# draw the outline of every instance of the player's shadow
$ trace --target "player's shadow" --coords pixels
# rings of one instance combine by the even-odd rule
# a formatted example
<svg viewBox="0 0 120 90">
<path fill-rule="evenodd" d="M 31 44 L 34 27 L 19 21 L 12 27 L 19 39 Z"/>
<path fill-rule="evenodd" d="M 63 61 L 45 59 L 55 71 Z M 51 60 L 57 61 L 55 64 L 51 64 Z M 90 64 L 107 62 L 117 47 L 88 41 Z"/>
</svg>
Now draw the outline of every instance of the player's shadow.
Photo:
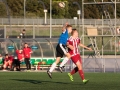
<svg viewBox="0 0 120 90">
<path fill-rule="evenodd" d="M 49 81 L 44 81 L 36 80 L 24 79 L 11 79 L 11 80 L 23 82 L 28 82 L 34 84 L 38 84 L 46 82 L 48 83 L 52 83 L 65 84 L 71 84 L 69 83 L 61 82 Z"/>
</svg>

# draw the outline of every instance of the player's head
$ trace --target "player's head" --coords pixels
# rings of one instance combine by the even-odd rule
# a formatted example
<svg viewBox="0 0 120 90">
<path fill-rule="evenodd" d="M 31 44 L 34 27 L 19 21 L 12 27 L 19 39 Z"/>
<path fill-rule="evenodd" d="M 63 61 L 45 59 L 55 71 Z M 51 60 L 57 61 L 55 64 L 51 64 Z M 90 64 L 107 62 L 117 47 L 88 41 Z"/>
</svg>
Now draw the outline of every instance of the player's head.
<svg viewBox="0 0 120 90">
<path fill-rule="evenodd" d="M 5 58 L 8 58 L 8 54 L 5 54 Z"/>
<path fill-rule="evenodd" d="M 71 33 L 72 31 L 72 25 L 67 25 L 66 28 L 68 31 L 68 33 Z"/>
<path fill-rule="evenodd" d="M 28 46 L 27 42 L 26 44 L 25 42 L 24 47 L 27 48 Z"/>
<path fill-rule="evenodd" d="M 78 37 L 78 31 L 76 29 L 72 29 L 71 35 L 75 37 Z"/>
</svg>

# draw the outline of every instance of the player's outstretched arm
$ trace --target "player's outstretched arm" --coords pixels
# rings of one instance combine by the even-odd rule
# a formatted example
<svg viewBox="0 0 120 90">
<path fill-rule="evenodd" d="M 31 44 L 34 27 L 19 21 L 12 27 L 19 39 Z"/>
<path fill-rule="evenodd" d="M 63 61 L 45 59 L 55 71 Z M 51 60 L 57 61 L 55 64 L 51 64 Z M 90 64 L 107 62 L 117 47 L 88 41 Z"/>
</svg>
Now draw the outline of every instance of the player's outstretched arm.
<svg viewBox="0 0 120 90">
<path fill-rule="evenodd" d="M 79 46 L 80 46 L 91 51 L 92 51 L 92 49 L 82 44 L 79 44 Z"/>
</svg>

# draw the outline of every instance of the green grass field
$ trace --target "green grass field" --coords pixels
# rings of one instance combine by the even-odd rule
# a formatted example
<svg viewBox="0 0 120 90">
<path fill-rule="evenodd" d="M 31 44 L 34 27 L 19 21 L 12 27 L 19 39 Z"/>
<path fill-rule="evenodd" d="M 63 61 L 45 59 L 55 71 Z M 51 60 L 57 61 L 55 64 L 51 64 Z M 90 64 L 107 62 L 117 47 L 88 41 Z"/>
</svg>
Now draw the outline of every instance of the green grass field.
<svg viewBox="0 0 120 90">
<path fill-rule="evenodd" d="M 60 72 L 56 73 L 53 73 L 53 79 L 50 79 L 45 72 L 0 72 L 0 90 L 120 90 L 120 74 L 118 73 L 85 73 L 85 77 L 89 79 L 90 80 L 89 83 L 88 83 L 84 85 L 81 80 L 77 72 L 75 75 L 74 76 L 74 82 L 71 82 L 68 77 L 66 72 L 61 74 Z"/>
</svg>

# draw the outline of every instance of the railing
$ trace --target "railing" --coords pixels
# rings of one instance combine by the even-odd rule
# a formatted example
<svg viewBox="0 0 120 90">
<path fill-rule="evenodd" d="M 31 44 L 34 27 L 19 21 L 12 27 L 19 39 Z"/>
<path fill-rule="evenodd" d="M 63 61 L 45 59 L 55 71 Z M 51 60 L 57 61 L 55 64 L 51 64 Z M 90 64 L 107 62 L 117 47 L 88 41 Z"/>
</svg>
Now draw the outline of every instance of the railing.
<svg viewBox="0 0 120 90">
<path fill-rule="evenodd" d="M 31 56 L 33 58 L 41 58 L 39 59 L 46 58 L 51 58 L 55 59 L 56 58 L 55 55 L 55 50 L 57 43 L 58 39 L 56 38 L 51 38 L 53 39 L 47 38 L 31 39 L 16 39 L 10 38 L 12 39 L 0 39 L 0 54 L 2 54 L 4 56 L 5 53 L 9 53 L 11 55 L 15 55 L 15 50 L 18 49 L 23 48 L 24 43 L 29 43 L 27 44 L 31 47 L 33 52 Z M 117 56 L 115 56 L 114 49 L 112 50 L 108 47 L 104 47 L 103 52 L 105 52 L 109 54 L 110 52 L 113 54 L 111 55 L 103 55 L 103 57 L 102 58 L 98 58 L 98 57 L 94 55 L 94 51 L 93 50 L 92 52 L 85 50 L 85 52 L 83 56 L 81 51 L 81 57 L 83 57 L 85 58 L 82 58 L 84 71 L 89 72 L 119 72 L 120 70 L 119 66 L 120 64 L 119 55 L 118 57 L 119 53 Z M 69 67 L 65 67 L 67 68 L 65 69 L 70 68 L 72 69 L 74 66 L 72 63 L 71 65 L 69 61 L 67 65 L 71 66 Z M 101 43 L 99 42 L 101 41 L 97 42 L 97 43 Z M 71 67 L 72 64 L 72 68 Z M 10 48 L 11 47 L 13 48 Z"/>
<path fill-rule="evenodd" d="M 12 18 L 10 19 L 10 23 L 8 22 L 8 18 L 0 18 L 0 25 L 11 25 L 9 24 L 13 25 L 44 25 L 44 19 L 36 18 L 26 18 L 25 21 L 27 23 L 24 24 L 24 19 L 22 18 Z M 106 19 L 101 20 L 103 19 L 84 19 L 84 24 L 87 25 L 92 25 L 97 26 L 98 25 L 102 25 L 102 21 L 104 24 L 104 25 L 108 25 L 109 21 Z M 66 22 L 68 22 L 73 25 L 74 25 L 78 24 L 79 20 L 69 19 L 52 19 L 52 25 L 62 25 Z M 50 25 L 50 19 L 47 19 L 47 25 Z M 117 20 L 117 25 L 119 25 L 120 24 L 120 20 L 118 18 Z M 80 26 L 82 24 L 82 20 L 80 20 Z M 111 20 L 114 21 L 114 19 Z"/>
</svg>

